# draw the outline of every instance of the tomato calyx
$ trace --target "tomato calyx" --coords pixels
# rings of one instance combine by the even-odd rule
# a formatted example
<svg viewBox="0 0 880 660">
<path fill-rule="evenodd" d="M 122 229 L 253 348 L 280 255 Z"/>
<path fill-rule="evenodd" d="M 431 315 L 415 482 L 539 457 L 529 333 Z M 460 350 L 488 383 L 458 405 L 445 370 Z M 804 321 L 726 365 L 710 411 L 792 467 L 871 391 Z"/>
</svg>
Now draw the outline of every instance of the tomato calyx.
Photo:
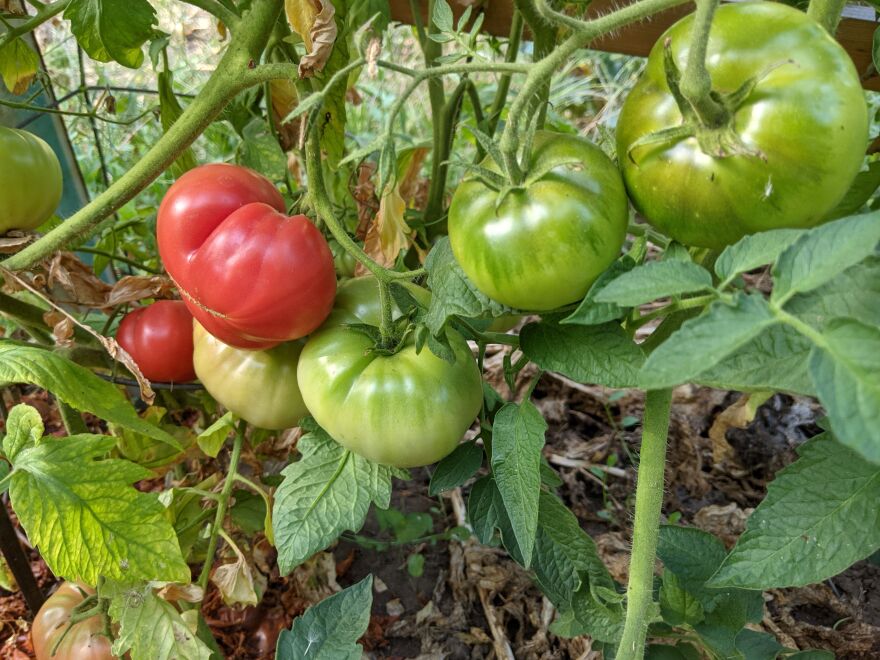
<svg viewBox="0 0 880 660">
<path fill-rule="evenodd" d="M 96 616 L 100 616 L 104 621 L 104 629 L 109 634 L 109 621 L 106 610 L 97 594 L 87 594 L 77 587 L 84 595 L 83 600 L 71 609 L 69 618 L 65 624 L 64 630 L 55 642 L 51 650 L 51 655 L 55 655 L 65 638 L 77 624 Z M 107 636 L 112 640 L 108 634 Z"/>
</svg>

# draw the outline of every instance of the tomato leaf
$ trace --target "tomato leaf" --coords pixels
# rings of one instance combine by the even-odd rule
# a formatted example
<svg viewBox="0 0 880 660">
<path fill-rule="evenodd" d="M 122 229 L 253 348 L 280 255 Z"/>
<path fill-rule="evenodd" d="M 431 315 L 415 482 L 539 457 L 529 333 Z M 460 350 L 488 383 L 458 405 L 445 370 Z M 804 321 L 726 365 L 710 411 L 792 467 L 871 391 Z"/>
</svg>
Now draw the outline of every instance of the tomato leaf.
<svg viewBox="0 0 880 660">
<path fill-rule="evenodd" d="M 149 658 L 153 660 L 209 660 L 213 657 L 211 649 L 189 627 L 173 604 L 157 596 L 151 584 L 130 586 L 110 582 L 102 590 L 101 595 L 111 598 L 109 616 L 120 626 L 112 648 L 113 655 L 121 657 L 128 652 L 132 658 Z"/>
<path fill-rule="evenodd" d="M 858 213 L 869 201 L 880 186 L 880 160 L 873 160 L 867 164 L 867 169 L 859 172 L 844 197 L 830 213 L 828 218 L 833 219 L 850 216 Z M 875 43 L 877 43 L 879 32 L 875 30 Z"/>
<path fill-rule="evenodd" d="M 672 571 L 665 571 L 663 575 L 662 584 L 659 595 L 659 602 L 664 622 L 674 626 L 689 625 L 694 625 L 701 622 L 705 616 L 702 604 L 699 599 L 689 592 L 682 586 L 680 581 Z"/>
<path fill-rule="evenodd" d="M 235 418 L 232 412 L 227 412 L 197 436 L 197 441 L 199 446 L 205 454 L 212 457 L 216 457 L 228 437 L 235 429 Z"/>
<path fill-rule="evenodd" d="M 673 386 L 692 380 L 756 337 L 764 330 L 777 322 L 767 302 L 759 294 L 741 295 L 737 295 L 732 304 L 716 300 L 702 316 L 687 321 L 663 343 L 654 350 L 641 369 L 640 386 L 646 389 L 656 389 Z"/>
<path fill-rule="evenodd" d="M 160 115 L 163 131 L 167 132 L 182 114 L 183 110 L 173 90 L 173 75 L 171 71 L 165 70 L 157 74 L 157 85 L 159 100 Z M 173 177 L 177 178 L 187 171 L 197 166 L 197 162 L 192 148 L 188 146 L 174 162 L 171 166 L 170 171 Z"/>
<path fill-rule="evenodd" d="M 524 567 L 530 567 L 538 525 L 538 501 L 541 490 L 540 463 L 547 425 L 540 412 L 531 402 L 525 400 L 522 404 L 506 403 L 495 416 L 492 439 L 492 466 L 496 484 L 519 547 Z"/>
<path fill-rule="evenodd" d="M 769 485 L 767 495 L 748 520 L 746 530 L 710 582 L 711 586 L 756 589 L 801 586 L 820 582 L 835 575 L 880 548 L 880 528 L 877 505 L 880 500 L 880 467 L 863 461 L 855 451 L 838 443 L 830 433 L 824 433 L 800 447 L 798 460 L 780 471 Z"/>
<path fill-rule="evenodd" d="M 483 453 L 483 448 L 473 441 L 459 444 L 451 454 L 440 461 L 431 476 L 429 487 L 429 495 L 434 496 L 462 485 L 476 473 L 482 465 Z"/>
<path fill-rule="evenodd" d="M 319 428 L 299 439 L 298 448 L 302 455 L 299 460 L 287 466 L 282 473 L 284 480 L 276 491 L 273 512 L 273 525 L 280 571 L 286 575 L 316 552 L 325 548 L 345 530 L 358 531 L 363 524 L 371 503 L 386 509 L 390 503 L 391 476 L 399 476 L 401 472 L 392 468 L 373 463 L 345 449 Z"/>
<path fill-rule="evenodd" d="M 369 624 L 372 604 L 372 574 L 366 578 L 310 607 L 304 614 L 294 620 L 290 630 L 283 630 L 278 639 L 276 654 L 277 660 L 319 660 L 325 658 L 344 660 L 360 660 L 364 650 L 357 640 L 364 635 Z"/>
<path fill-rule="evenodd" d="M 661 298 L 712 289 L 712 279 L 710 273 L 694 262 L 675 260 L 648 262 L 622 274 L 604 286 L 595 296 L 595 300 L 600 303 L 614 303 L 622 307 L 634 307 Z"/>
<path fill-rule="evenodd" d="M 261 118 L 254 118 L 243 127 L 242 134 L 242 139 L 236 151 L 236 162 L 261 173 L 274 181 L 284 181 L 287 173 L 287 159 L 278 142 L 265 120 Z"/>
<path fill-rule="evenodd" d="M 736 650 L 742 654 L 741 657 L 751 660 L 777 660 L 781 652 L 787 650 L 771 634 L 748 629 L 744 629 L 737 634 L 735 641 Z"/>
<path fill-rule="evenodd" d="M 64 18 L 71 21 L 71 29 L 78 42 L 92 59 L 103 62 L 115 61 L 127 67 L 136 69 L 140 67 L 145 58 L 141 46 L 154 35 L 153 27 L 156 22 L 155 9 L 145 0 L 72 0 L 64 12 Z"/>
<path fill-rule="evenodd" d="M 562 325 L 552 322 L 544 322 L 527 324 L 520 332 L 520 343 L 522 351 L 534 362 L 544 369 L 558 372 L 581 383 L 593 383 L 618 388 L 636 386 L 639 371 L 645 359 L 641 348 L 631 341 L 618 324 L 614 323 L 592 326 Z"/>
<path fill-rule="evenodd" d="M 809 369 L 820 401 L 826 408 L 838 440 L 859 453 L 869 461 L 880 464 L 880 329 L 851 319 L 837 319 L 828 325 L 823 334 L 825 345 L 815 345 L 810 361 Z"/>
<path fill-rule="evenodd" d="M 809 291 L 818 287 L 834 277 L 840 272 L 858 263 L 874 252 L 880 239 L 880 211 L 833 221 L 811 230 L 804 234 L 781 254 L 773 269 L 774 288 L 770 298 L 780 305 L 797 293 Z"/>
<path fill-rule="evenodd" d="M 748 235 L 736 243 L 725 248 L 715 263 L 715 272 L 723 280 L 732 281 L 737 275 L 774 262 L 780 254 L 805 233 L 803 230 L 791 229 L 778 229 L 769 231 Z"/>
<path fill-rule="evenodd" d="M 812 344 L 808 339 L 789 326 L 778 324 L 772 325 L 706 370 L 693 378 L 693 382 L 719 389 L 746 391 L 767 390 L 788 392 L 813 396 L 815 390 L 807 369 L 807 364 Z"/>
<path fill-rule="evenodd" d="M 95 585 L 101 576 L 113 579 L 149 579 L 189 582 L 190 572 L 182 557 L 176 536 L 155 493 L 141 493 L 130 484 L 153 475 L 149 471 L 128 461 L 116 459 L 98 460 L 114 447 L 115 439 L 109 436 L 82 435 L 34 440 L 39 427 L 34 426 L 33 414 L 12 420 L 26 422 L 26 429 L 9 429 L 17 448 L 12 459 L 13 470 L 10 487 L 11 502 L 32 543 L 37 546 L 53 573 L 67 579 Z M 88 547 L 88 552 L 79 551 L 82 543 Z M 26 443 L 20 440 L 26 434 Z"/>
<path fill-rule="evenodd" d="M 61 400 L 78 410 L 92 413 L 110 422 L 133 430 L 182 450 L 180 443 L 165 431 L 141 418 L 115 385 L 101 379 L 90 371 L 54 353 L 40 348 L 8 342 L 0 342 L 0 382 L 29 383 L 50 391 Z"/>
<path fill-rule="evenodd" d="M 596 297 L 608 284 L 623 274 L 632 270 L 636 266 L 636 262 L 630 255 L 625 255 L 612 263 L 610 267 L 599 276 L 575 311 L 561 321 L 560 324 L 597 325 L 621 318 L 626 313 L 626 309 L 615 303 L 598 303 Z"/>
<path fill-rule="evenodd" d="M 0 76 L 9 92 L 14 95 L 21 95 L 29 88 L 34 79 L 40 64 L 38 55 L 22 38 L 16 38 L 5 44 L 0 50 Z"/>
</svg>

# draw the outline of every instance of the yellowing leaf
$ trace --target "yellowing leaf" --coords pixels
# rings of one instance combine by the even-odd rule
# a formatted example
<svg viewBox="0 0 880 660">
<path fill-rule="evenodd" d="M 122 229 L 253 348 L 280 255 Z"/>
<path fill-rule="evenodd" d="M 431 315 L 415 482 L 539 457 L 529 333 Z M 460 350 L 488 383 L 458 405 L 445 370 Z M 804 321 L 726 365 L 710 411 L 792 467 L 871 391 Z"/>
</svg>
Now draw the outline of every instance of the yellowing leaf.
<svg viewBox="0 0 880 660">
<path fill-rule="evenodd" d="M 410 245 L 412 233 L 405 220 L 406 203 L 400 193 L 398 186 L 389 184 L 386 188 L 380 201 L 379 211 L 366 236 L 364 248 L 366 253 L 383 266 L 388 267 L 392 266 L 395 262 L 399 253 Z"/>
<path fill-rule="evenodd" d="M 38 56 L 31 47 L 20 38 L 15 38 L 0 49 L 0 76 L 8 90 L 15 95 L 21 95 L 28 89 L 36 74 L 39 64 Z"/>
<path fill-rule="evenodd" d="M 334 18 L 335 14 L 335 8 L 331 0 L 285 0 L 285 10 L 290 24 L 293 30 L 303 38 L 307 53 L 300 61 L 299 72 L 301 78 L 310 77 L 323 69 L 329 58 L 338 33 L 338 29 Z"/>
</svg>

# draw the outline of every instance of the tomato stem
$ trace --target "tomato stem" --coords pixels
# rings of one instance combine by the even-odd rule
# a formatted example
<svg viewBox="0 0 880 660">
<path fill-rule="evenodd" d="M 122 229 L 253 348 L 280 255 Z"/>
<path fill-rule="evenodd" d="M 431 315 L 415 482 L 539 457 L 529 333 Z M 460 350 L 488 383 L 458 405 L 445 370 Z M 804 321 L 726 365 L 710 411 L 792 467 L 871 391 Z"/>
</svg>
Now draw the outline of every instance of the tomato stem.
<svg viewBox="0 0 880 660">
<path fill-rule="evenodd" d="M 237 427 L 229 465 L 227 471 L 227 476 L 221 491 L 210 536 L 204 564 L 198 580 L 199 586 L 206 591 L 217 548 L 219 535 L 224 522 L 232 489 L 235 482 L 234 476 L 237 472 L 237 468 L 242 451 L 247 423 L 242 420 Z"/>
<path fill-rule="evenodd" d="M 671 404 L 671 389 L 647 391 L 646 397 L 641 447 L 638 470 L 633 537 L 627 591 L 627 608 L 623 634 L 619 648 L 621 657 L 637 660 L 643 658 L 653 598 L 653 581 L 660 522 L 663 499 L 667 437 Z"/>
<path fill-rule="evenodd" d="M 686 66 L 680 82 L 680 91 L 686 102 L 690 104 L 704 126 L 712 128 L 726 125 L 730 119 L 730 113 L 712 94 L 712 79 L 706 67 L 706 56 L 712 21 L 720 0 L 696 0 L 696 5 Z"/>
</svg>

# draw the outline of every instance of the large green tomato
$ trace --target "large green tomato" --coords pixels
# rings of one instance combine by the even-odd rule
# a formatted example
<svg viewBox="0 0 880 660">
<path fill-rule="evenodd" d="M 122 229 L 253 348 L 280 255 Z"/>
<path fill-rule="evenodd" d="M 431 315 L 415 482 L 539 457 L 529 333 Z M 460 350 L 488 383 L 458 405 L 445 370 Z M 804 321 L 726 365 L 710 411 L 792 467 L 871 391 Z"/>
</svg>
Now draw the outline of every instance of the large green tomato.
<svg viewBox="0 0 880 660">
<path fill-rule="evenodd" d="M 253 425 L 263 428 L 277 430 L 293 427 L 308 414 L 297 383 L 297 365 L 303 346 L 303 341 L 285 342 L 266 350 L 253 350 L 239 349 L 225 344 L 204 330 L 198 323 L 194 322 L 194 341 L 193 364 L 198 378 L 213 397 L 230 411 Z"/>
<path fill-rule="evenodd" d="M 434 463 L 452 452 L 480 410 L 483 395 L 480 374 L 467 342 L 457 333 L 450 331 L 448 336 L 456 357 L 454 365 L 442 360 L 425 348 L 418 355 L 411 342 L 392 356 L 373 351 L 373 342 L 365 333 L 335 323 L 378 323 L 378 289 L 373 278 L 358 278 L 357 291 L 340 286 L 337 308 L 323 328 L 309 338 L 299 360 L 297 377 L 306 407 L 318 423 L 340 444 L 373 462 L 401 467 L 415 467 Z"/>
<path fill-rule="evenodd" d="M 549 310 L 580 300 L 595 280 L 618 256 L 625 237 L 628 219 L 628 205 L 620 175 L 613 163 L 599 148 L 584 138 L 541 131 L 536 135 L 528 169 L 534 180 L 527 178 L 524 187 L 501 194 L 476 177 L 463 181 L 454 194 L 449 211 L 449 236 L 454 255 L 464 271 L 478 289 L 495 300 L 514 308 L 528 310 Z M 497 169 L 489 160 L 484 166 Z"/>
<path fill-rule="evenodd" d="M 333 310 L 324 325 L 325 327 L 343 324 L 363 323 L 376 326 L 380 325 L 381 307 L 379 296 L 379 284 L 372 275 L 349 279 L 340 283 L 338 286 Z M 425 289 L 410 282 L 398 282 L 401 286 L 405 287 L 415 300 L 423 306 L 427 307 L 430 302 L 431 294 Z M 393 318 L 399 318 L 400 312 L 395 304 L 393 311 Z"/>
<path fill-rule="evenodd" d="M 0 171 L 2 175 L 0 182 L 0 236 L 12 229 L 27 230 L 35 229 L 48 219 L 58 207 L 62 193 L 62 171 L 57 157 L 47 143 L 37 136 L 25 131 L 0 126 Z"/>
<path fill-rule="evenodd" d="M 618 154 L 628 191 L 636 208 L 660 230 L 684 244 L 719 249 L 748 234 L 783 227 L 810 227 L 820 223 L 845 194 L 862 164 L 868 135 L 868 120 L 865 100 L 856 69 L 847 53 L 823 28 L 802 12 L 776 2 L 725 4 L 718 9 L 711 28 L 706 64 L 716 91 L 732 92 L 754 77 L 758 83 L 733 115 L 733 128 L 754 155 L 710 156 L 703 152 L 693 136 L 631 148 L 641 137 L 682 124 L 682 116 L 668 86 L 664 70 L 664 44 L 668 39 L 679 70 L 684 70 L 690 45 L 693 20 L 690 15 L 672 26 L 654 45 L 643 76 L 624 103 L 617 128 Z"/>
</svg>

